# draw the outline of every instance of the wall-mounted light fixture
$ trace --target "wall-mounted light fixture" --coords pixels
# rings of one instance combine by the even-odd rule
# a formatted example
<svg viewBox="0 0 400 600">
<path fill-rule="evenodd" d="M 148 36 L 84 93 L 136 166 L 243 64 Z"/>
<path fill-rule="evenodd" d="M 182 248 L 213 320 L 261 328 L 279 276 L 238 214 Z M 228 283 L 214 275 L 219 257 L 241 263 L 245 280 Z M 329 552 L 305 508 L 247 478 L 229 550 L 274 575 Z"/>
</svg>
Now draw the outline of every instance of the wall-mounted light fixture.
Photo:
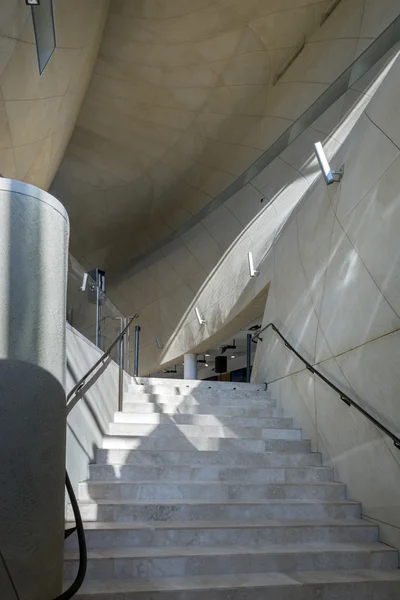
<svg viewBox="0 0 400 600">
<path fill-rule="evenodd" d="M 158 336 L 156 335 L 155 334 L 154 338 L 157 346 L 159 350 L 163 349 L 163 346 L 159 340 Z"/>
<path fill-rule="evenodd" d="M 88 273 L 84 273 L 83 277 L 82 282 L 81 288 L 80 288 L 82 292 L 86 291 L 87 284 L 88 278 Z"/>
<path fill-rule="evenodd" d="M 254 262 L 252 252 L 249 252 L 248 255 L 248 261 L 250 277 L 255 277 L 259 275 L 259 271 L 255 269 L 254 264 Z"/>
<path fill-rule="evenodd" d="M 200 325 L 202 325 L 206 323 L 206 322 L 201 316 L 198 308 L 196 306 L 195 309 L 196 316 Z"/>
<path fill-rule="evenodd" d="M 323 148 L 321 142 L 314 143 L 314 149 L 320 168 L 322 172 L 327 185 L 329 185 L 335 182 L 340 182 L 343 176 L 343 170 L 337 171 L 331 170 L 330 166 Z"/>
</svg>

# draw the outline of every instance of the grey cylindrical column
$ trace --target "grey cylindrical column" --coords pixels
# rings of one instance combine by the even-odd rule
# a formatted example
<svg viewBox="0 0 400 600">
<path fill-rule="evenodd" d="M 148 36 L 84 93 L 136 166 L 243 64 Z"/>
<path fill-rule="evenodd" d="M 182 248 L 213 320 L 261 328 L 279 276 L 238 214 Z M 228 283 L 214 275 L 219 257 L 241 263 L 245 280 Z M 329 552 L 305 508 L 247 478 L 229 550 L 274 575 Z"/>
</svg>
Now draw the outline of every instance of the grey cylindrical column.
<svg viewBox="0 0 400 600">
<path fill-rule="evenodd" d="M 66 286 L 69 225 L 65 209 L 56 199 L 36 187 L 12 180 L 0 179 L 0 491 L 0 548 L 21 599 L 38 600 L 50 599 L 61 592 L 64 534 L 65 426 L 65 355 Z M 0 587 L 2 600 L 15 600 L 4 569 L 0 569 Z"/>
<path fill-rule="evenodd" d="M 197 354 L 184 354 L 184 379 L 195 380 L 197 379 Z"/>
</svg>

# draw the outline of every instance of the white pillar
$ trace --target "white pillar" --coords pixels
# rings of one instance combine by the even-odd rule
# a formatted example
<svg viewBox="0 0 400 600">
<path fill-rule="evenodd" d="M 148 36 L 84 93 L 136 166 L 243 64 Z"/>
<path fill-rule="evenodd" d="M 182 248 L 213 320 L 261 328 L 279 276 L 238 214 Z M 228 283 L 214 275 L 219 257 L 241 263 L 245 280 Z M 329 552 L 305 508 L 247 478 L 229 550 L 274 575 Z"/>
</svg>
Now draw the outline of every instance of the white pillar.
<svg viewBox="0 0 400 600">
<path fill-rule="evenodd" d="M 197 354 L 184 354 L 184 379 L 195 380 L 197 379 Z"/>
<path fill-rule="evenodd" d="M 64 383 L 65 375 L 66 290 L 69 224 L 65 209 L 55 198 L 34 186 L 7 179 L 0 179 L 0 455 L 0 547 L 20 597 L 35 600 L 51 599 L 60 593 L 62 586 L 64 531 L 64 500 L 66 416 Z M 15 600 L 5 570 L 0 567 L 0 587 L 2 600 Z"/>
</svg>

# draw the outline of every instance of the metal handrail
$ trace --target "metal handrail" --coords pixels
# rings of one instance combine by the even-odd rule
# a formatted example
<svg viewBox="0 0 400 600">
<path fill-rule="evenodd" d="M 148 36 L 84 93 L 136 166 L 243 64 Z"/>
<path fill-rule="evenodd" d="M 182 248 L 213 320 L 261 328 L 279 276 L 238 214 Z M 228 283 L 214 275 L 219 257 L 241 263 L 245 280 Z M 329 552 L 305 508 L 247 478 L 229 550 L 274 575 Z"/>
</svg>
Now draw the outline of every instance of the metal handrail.
<svg viewBox="0 0 400 600">
<path fill-rule="evenodd" d="M 139 316 L 136 312 L 136 314 L 129 318 L 129 322 L 126 326 L 117 337 L 108 349 L 101 357 L 89 370 L 70 391 L 67 396 L 67 413 L 68 411 L 68 406 L 70 406 L 73 398 L 84 386 L 89 376 L 103 363 L 109 358 L 112 351 L 119 342 L 123 339 L 134 319 L 138 318 Z"/>
<path fill-rule="evenodd" d="M 341 400 L 349 407 L 353 406 L 387 436 L 391 439 L 396 447 L 400 450 L 400 439 L 367 411 L 340 389 L 313 366 L 293 347 L 274 324 L 270 322 L 252 337 L 252 341 L 256 342 L 257 339 L 264 341 L 259 336 L 269 328 L 273 329 L 289 349 L 304 363 L 306 367 L 311 373 L 316 375 L 338 394 Z"/>
<path fill-rule="evenodd" d="M 68 589 L 53 600 L 70 600 L 77 592 L 83 584 L 87 568 L 87 549 L 83 523 L 78 504 L 74 491 L 67 472 L 65 482 L 74 515 L 78 539 L 79 551 L 79 563 L 78 572 L 74 581 Z M 70 391 L 67 396 L 67 413 L 69 412 L 68 407 L 74 408 L 73 399 L 85 385 L 88 378 L 95 370 L 109 358 L 112 351 L 120 342 L 119 381 L 118 391 L 119 395 L 119 406 L 122 406 L 123 382 L 123 354 L 122 347 L 124 339 L 132 323 L 139 315 L 135 314 L 134 316 L 128 318 L 128 323 L 120 333 L 108 349 L 102 356 L 88 371 Z"/>
</svg>

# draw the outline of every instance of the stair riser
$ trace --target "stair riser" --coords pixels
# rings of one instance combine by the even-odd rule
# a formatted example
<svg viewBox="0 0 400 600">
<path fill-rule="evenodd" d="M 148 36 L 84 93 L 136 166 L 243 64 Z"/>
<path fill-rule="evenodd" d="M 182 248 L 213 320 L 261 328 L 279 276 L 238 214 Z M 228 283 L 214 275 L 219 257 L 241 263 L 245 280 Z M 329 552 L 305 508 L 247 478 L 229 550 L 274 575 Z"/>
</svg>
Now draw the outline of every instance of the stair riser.
<svg viewBox="0 0 400 600">
<path fill-rule="evenodd" d="M 183 435 L 188 437 L 225 438 L 241 438 L 261 440 L 266 439 L 302 440 L 301 430 L 288 428 L 282 429 L 275 428 L 271 429 L 265 429 L 258 427 L 239 427 L 231 428 L 223 425 L 215 426 L 179 425 L 174 423 L 168 424 L 154 425 L 122 423 L 110 423 L 108 432 L 110 435 L 135 436 L 140 436 L 173 437 L 177 435 Z"/>
<path fill-rule="evenodd" d="M 264 528 L 216 529 L 212 528 L 200 530 L 196 529 L 146 530 L 102 530 L 98 531 L 86 530 L 86 540 L 88 549 L 132 547 L 167 547 L 171 546 L 180 547 L 188 546 L 203 547 L 220 547 L 246 545 L 250 547 L 259 547 L 271 544 L 316 543 L 354 543 L 361 542 L 370 543 L 378 541 L 378 528 L 369 526 L 349 527 L 341 525 L 340 526 L 300 527 L 292 527 L 288 526 Z M 74 534 L 66 540 L 66 548 L 72 550 L 78 547 L 77 538 Z"/>
<path fill-rule="evenodd" d="M 278 572 L 340 570 L 361 569 L 386 569 L 397 568 L 398 560 L 396 552 L 378 551 L 372 553 L 351 551 L 345 552 L 333 552 L 329 551 L 322 553 L 318 550 L 300 553 L 274 554 L 244 554 L 207 556 L 171 557 L 105 558 L 88 561 L 87 579 L 102 580 L 140 578 L 171 577 L 177 577 L 231 573 L 255 573 Z M 67 579 L 72 580 L 78 566 L 76 561 L 67 561 L 65 567 L 65 574 Z"/>
<path fill-rule="evenodd" d="M 145 414 L 139 414 L 124 412 L 117 412 L 114 416 L 114 423 L 125 423 L 155 425 L 166 424 L 193 425 L 202 427 L 207 426 L 224 426 L 228 428 L 245 427 L 253 427 L 269 429 L 275 428 L 280 429 L 290 429 L 294 426 L 292 418 L 266 417 L 218 417 L 213 414 L 196 415 L 184 414 L 177 414 L 171 415 L 155 413 Z"/>
<path fill-rule="evenodd" d="M 279 408 L 267 407 L 258 405 L 254 406 L 248 405 L 245 407 L 225 405 L 222 407 L 215 407 L 211 408 L 209 405 L 204 404 L 189 406 L 180 405 L 176 406 L 169 406 L 164 404 L 160 404 L 129 402 L 124 402 L 123 409 L 124 413 L 151 414 L 155 413 L 162 414 L 160 413 L 173 415 L 177 414 L 200 415 L 213 415 L 217 417 L 250 417 L 255 418 L 259 417 L 272 418 L 276 417 L 279 418 L 283 416 L 283 411 Z"/>
<path fill-rule="evenodd" d="M 81 512 L 83 520 L 90 521 L 121 522 L 133 521 L 137 522 L 154 521 L 171 522 L 176 521 L 189 522 L 195 520 L 211 521 L 215 519 L 224 521 L 235 520 L 247 521 L 252 519 L 256 520 L 269 519 L 283 519 L 292 520 L 296 519 L 311 520 L 329 518 L 336 518 L 340 519 L 361 517 L 359 504 L 326 504 L 312 503 L 308 504 L 305 502 L 301 504 L 273 504 L 251 505 L 233 505 L 225 503 L 215 504 L 198 504 L 194 505 L 180 504 L 142 505 L 129 505 L 99 504 L 93 503 L 80 505 Z M 67 512 L 67 520 L 73 520 L 73 514 L 69 506 Z"/>
<path fill-rule="evenodd" d="M 192 450 L 205 451 L 214 451 L 232 453 L 238 452 L 261 453 L 266 451 L 281 452 L 310 452 L 311 449 L 309 440 L 283 440 L 279 439 L 263 440 L 259 440 L 247 439 L 187 437 L 180 433 L 176 429 L 175 436 L 169 437 L 129 437 L 117 436 L 104 438 L 102 444 L 102 449 L 118 449 L 160 451 L 188 451 Z"/>
<path fill-rule="evenodd" d="M 251 587 L 247 587 L 243 589 L 233 589 L 227 588 L 208 590 L 183 590 L 147 592 L 122 592 L 118 591 L 90 594 L 83 592 L 77 594 L 78 600 L 231 600 L 235 597 L 235 600 L 393 600 L 400 596 L 400 584 L 396 582 L 384 582 L 376 581 L 364 582 L 307 585 L 286 585 Z"/>
<path fill-rule="evenodd" d="M 310 484 L 233 484 L 217 483 L 213 484 L 165 483 L 143 483 L 139 484 L 131 483 L 82 483 L 79 487 L 79 500 L 86 500 L 96 499 L 105 500 L 127 500 L 132 501 L 137 500 L 141 501 L 148 500 L 175 500 L 184 499 L 204 501 L 208 500 L 215 501 L 233 500 L 250 501 L 256 501 L 266 499 L 303 499 L 333 501 L 345 499 L 345 486 L 337 484 L 316 485 Z"/>
<path fill-rule="evenodd" d="M 207 414 L 214 414 L 214 408 L 224 410 L 225 414 L 229 414 L 229 407 L 235 407 L 247 410 L 254 409 L 276 409 L 277 405 L 275 401 L 268 401 L 254 400 L 250 398 L 232 398 L 221 401 L 219 398 L 211 397 L 202 399 L 189 396 L 162 396 L 158 397 L 136 396 L 127 396 L 124 398 L 123 411 L 124 413 L 127 405 L 132 404 L 145 406 L 150 405 L 158 407 L 160 412 L 165 412 L 164 408 L 171 408 L 175 410 L 180 409 L 180 412 L 188 412 L 186 409 L 198 407 L 208 407 Z"/>
<path fill-rule="evenodd" d="M 314 467 L 293 469 L 265 468 L 242 468 L 204 467 L 191 467 L 187 466 L 175 467 L 148 467 L 125 465 L 114 466 L 110 465 L 89 465 L 89 479 L 95 481 L 129 481 L 133 482 L 142 481 L 171 481 L 175 482 L 182 481 L 230 481 L 274 483 L 292 482 L 325 482 L 333 480 L 333 470 L 329 468 L 318 468 Z"/>
<path fill-rule="evenodd" d="M 120 465 L 133 464 L 141 466 L 192 466 L 239 467 L 239 466 L 276 468 L 317 466 L 321 465 L 321 455 L 317 453 L 282 453 L 278 454 L 256 453 L 230 453 L 186 451 L 175 452 L 171 451 L 158 452 L 141 450 L 132 451 L 128 450 L 108 450 L 98 449 L 96 453 L 96 460 L 97 464 Z"/>
<path fill-rule="evenodd" d="M 138 377 L 129 386 L 129 388 L 135 390 L 147 388 L 151 389 L 160 388 L 171 390 L 181 389 L 186 390 L 211 390 L 215 393 L 225 393 L 231 391 L 262 392 L 265 388 L 265 384 L 261 383 L 229 382 L 221 382 L 197 380 L 158 378 Z"/>
<path fill-rule="evenodd" d="M 269 403 L 274 401 L 264 392 L 255 392 L 239 390 L 215 391 L 210 389 L 170 388 L 157 387 L 153 388 L 145 388 L 142 386 L 138 389 L 129 387 L 126 394 L 127 399 L 153 400 L 164 399 L 168 401 L 175 398 L 182 399 L 194 399 L 201 402 L 210 400 L 216 403 L 228 403 L 232 400 L 235 401 L 248 401 Z"/>
</svg>

